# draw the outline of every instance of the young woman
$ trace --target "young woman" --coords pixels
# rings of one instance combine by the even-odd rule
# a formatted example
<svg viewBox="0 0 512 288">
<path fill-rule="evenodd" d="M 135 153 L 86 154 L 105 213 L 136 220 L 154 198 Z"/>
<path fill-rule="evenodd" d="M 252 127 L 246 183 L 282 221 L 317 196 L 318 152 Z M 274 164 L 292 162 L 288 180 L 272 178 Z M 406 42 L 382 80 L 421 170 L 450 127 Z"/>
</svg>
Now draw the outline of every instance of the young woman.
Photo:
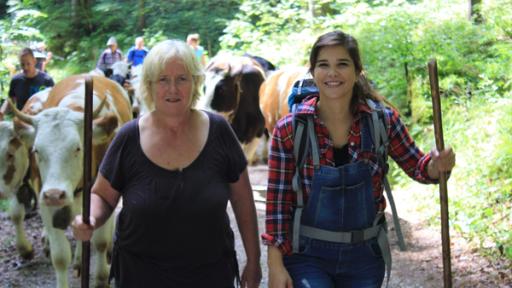
<svg viewBox="0 0 512 288">
<path fill-rule="evenodd" d="M 300 103 L 295 114 L 313 118 L 319 163 L 314 159 L 312 151 L 306 155 L 305 163 L 298 173 L 300 181 L 296 186 L 303 191 L 304 201 L 303 209 L 297 202 L 297 194 L 292 184 L 296 168 L 292 127 L 294 115 L 290 114 L 281 119 L 274 128 L 269 157 L 269 173 L 267 199 L 266 233 L 262 236 L 268 247 L 269 283 L 271 288 L 288 287 L 380 287 L 384 279 L 385 266 L 382 251 L 388 247 L 385 231 L 383 184 L 384 165 L 372 149 L 372 139 L 368 120 L 372 111 L 368 103 L 384 105 L 382 97 L 372 90 L 364 74 L 357 42 L 353 37 L 337 30 L 321 35 L 315 43 L 310 54 L 310 71 L 320 93 L 306 98 Z M 390 142 L 387 153 L 413 179 L 423 183 L 435 183 L 440 173 L 450 171 L 455 165 L 455 155 L 451 148 L 426 154 L 419 149 L 409 135 L 396 110 L 386 106 L 383 110 L 387 125 L 386 133 Z M 298 216 L 300 220 L 300 226 L 291 225 Z"/>
</svg>

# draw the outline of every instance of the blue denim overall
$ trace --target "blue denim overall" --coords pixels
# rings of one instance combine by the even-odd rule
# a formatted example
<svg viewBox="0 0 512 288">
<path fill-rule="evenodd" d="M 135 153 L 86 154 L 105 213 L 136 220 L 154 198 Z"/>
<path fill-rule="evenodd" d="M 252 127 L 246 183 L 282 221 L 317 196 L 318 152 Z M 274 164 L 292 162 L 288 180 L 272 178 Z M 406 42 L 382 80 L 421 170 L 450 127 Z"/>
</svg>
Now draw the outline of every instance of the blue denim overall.
<svg viewBox="0 0 512 288">
<path fill-rule="evenodd" d="M 377 213 L 375 200 L 372 190 L 372 177 L 369 165 L 363 161 L 352 163 L 337 167 L 319 165 L 317 143 L 314 135 L 314 143 L 311 137 L 314 173 L 308 202 L 301 213 L 302 195 L 298 195 L 298 204 L 294 218 L 294 238 L 294 254 L 283 258 L 285 266 L 293 280 L 295 287 L 312 287 L 316 288 L 331 287 L 381 287 L 383 281 L 385 269 L 385 263 L 381 250 L 389 249 L 385 228 L 385 219 L 382 212 Z M 371 152 L 373 144 L 367 119 L 364 119 L 361 129 L 361 152 Z M 307 128 L 309 137 L 312 133 L 312 119 Z"/>
</svg>

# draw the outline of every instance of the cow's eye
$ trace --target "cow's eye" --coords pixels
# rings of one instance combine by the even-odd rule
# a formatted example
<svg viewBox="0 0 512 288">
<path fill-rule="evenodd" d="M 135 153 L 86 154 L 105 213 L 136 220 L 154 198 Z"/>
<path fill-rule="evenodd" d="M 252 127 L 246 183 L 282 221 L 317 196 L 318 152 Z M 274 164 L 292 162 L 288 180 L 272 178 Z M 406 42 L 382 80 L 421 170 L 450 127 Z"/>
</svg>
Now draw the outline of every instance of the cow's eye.
<svg viewBox="0 0 512 288">
<path fill-rule="evenodd" d="M 12 153 L 8 153 L 7 155 L 7 159 L 10 160 L 12 160 L 14 158 L 14 154 Z"/>
<path fill-rule="evenodd" d="M 80 147 L 76 147 L 75 152 L 75 153 L 79 153 L 81 150 L 81 148 Z"/>
</svg>

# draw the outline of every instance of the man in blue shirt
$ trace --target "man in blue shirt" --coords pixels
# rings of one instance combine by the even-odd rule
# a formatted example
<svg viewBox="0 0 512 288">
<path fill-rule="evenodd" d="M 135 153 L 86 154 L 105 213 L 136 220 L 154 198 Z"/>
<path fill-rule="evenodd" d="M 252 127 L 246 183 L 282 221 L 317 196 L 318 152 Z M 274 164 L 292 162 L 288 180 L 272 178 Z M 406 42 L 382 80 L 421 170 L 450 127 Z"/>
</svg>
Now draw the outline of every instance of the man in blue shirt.
<svg viewBox="0 0 512 288">
<path fill-rule="evenodd" d="M 148 52 L 148 51 L 144 46 L 144 40 L 142 36 L 136 38 L 135 42 L 135 46 L 132 47 L 128 52 L 127 59 L 128 63 L 132 65 L 134 67 L 142 64 Z"/>
</svg>

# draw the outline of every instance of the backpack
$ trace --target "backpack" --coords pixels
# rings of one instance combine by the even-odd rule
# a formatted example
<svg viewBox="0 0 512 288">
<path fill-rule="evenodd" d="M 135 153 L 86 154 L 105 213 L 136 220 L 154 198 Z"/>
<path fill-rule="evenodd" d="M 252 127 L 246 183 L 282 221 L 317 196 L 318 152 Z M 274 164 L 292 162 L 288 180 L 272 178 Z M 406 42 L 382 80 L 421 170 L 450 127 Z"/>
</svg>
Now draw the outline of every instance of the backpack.
<svg viewBox="0 0 512 288">
<path fill-rule="evenodd" d="M 301 225 L 300 218 L 304 204 L 299 171 L 303 168 L 308 154 L 310 151 L 312 156 L 314 165 L 318 165 L 319 161 L 319 151 L 314 128 L 313 117 L 310 115 L 296 113 L 298 105 L 307 97 L 318 93 L 318 89 L 315 85 L 312 79 L 302 79 L 295 82 L 288 98 L 288 102 L 290 110 L 293 115 L 292 125 L 294 148 L 293 152 L 296 162 L 296 167 L 292 182 L 292 188 L 297 194 L 297 206 L 292 226 L 293 235 L 292 240 L 292 245 L 294 252 L 298 252 L 299 240 L 299 231 Z M 383 104 L 368 99 L 367 102 L 372 111 L 367 120 L 369 124 L 371 136 L 374 144 L 374 152 L 377 156 L 378 165 L 383 167 L 383 180 L 384 189 L 392 211 L 394 225 L 400 250 L 405 252 L 406 248 L 398 217 L 396 207 L 389 182 L 387 178 L 387 174 L 389 166 L 387 162 L 388 155 L 387 154 L 389 143 L 387 132 L 387 122 Z M 350 243 L 354 238 L 363 239 L 370 239 L 379 235 L 379 231 L 374 231 L 373 226 L 364 230 L 351 232 L 341 232 L 342 237 L 346 243 Z M 379 237 L 378 242 L 385 241 L 382 245 L 388 248 L 382 249 L 383 256 L 386 261 L 388 280 L 391 267 L 391 257 L 387 237 L 384 240 Z M 307 233 L 315 233 L 315 235 L 324 235 L 329 238 L 327 230 L 316 230 Z M 375 219 L 374 227 L 377 221 L 382 219 Z"/>
</svg>

